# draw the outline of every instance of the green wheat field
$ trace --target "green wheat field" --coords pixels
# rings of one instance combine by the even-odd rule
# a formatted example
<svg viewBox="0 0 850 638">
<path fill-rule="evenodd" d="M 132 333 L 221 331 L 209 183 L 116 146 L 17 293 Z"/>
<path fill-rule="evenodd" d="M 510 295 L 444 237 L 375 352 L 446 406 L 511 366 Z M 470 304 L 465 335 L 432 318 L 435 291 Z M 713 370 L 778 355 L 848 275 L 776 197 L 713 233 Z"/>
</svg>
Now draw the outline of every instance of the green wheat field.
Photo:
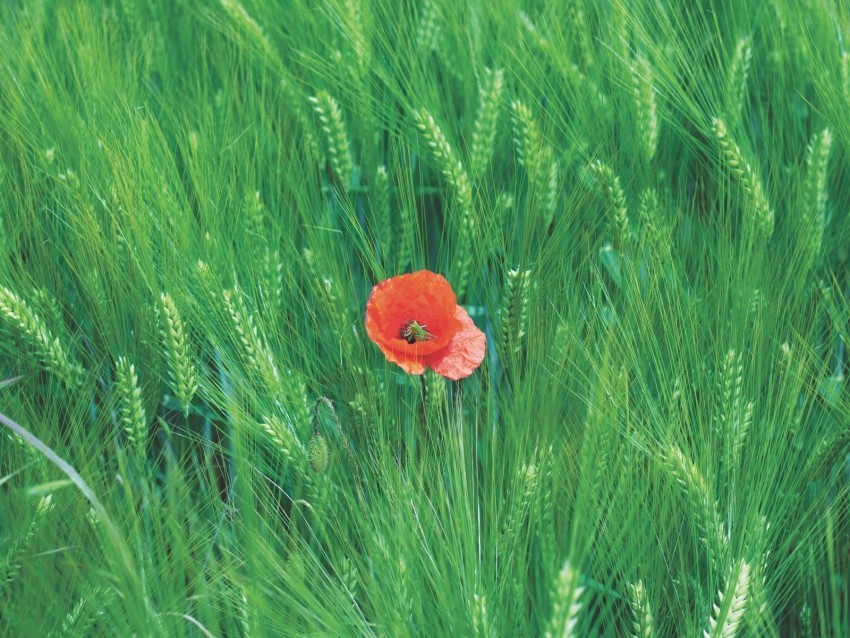
<svg viewBox="0 0 850 638">
<path fill-rule="evenodd" d="M 476 638 L 850 636 L 850 269 L 850 7 L 842 0 L 465 0 L 10 0 L 0 4 L 0 635 L 10 637 L 467 636 Z M 488 342 L 484 362 L 466 379 L 411 375 L 386 359 L 364 330 L 366 300 L 379 280 L 424 269 L 443 274 Z"/>
</svg>

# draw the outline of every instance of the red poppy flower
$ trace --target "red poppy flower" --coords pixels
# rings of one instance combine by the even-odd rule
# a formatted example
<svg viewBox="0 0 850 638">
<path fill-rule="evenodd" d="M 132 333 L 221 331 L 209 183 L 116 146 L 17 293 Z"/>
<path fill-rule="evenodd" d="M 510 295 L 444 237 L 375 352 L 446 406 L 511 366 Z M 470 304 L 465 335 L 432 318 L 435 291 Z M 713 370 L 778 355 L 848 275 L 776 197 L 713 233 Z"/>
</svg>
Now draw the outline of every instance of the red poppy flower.
<svg viewBox="0 0 850 638">
<path fill-rule="evenodd" d="M 366 307 L 366 329 L 369 336 L 379 347 L 388 360 L 398 365 L 410 374 L 422 374 L 427 367 L 453 381 L 469 376 L 483 361 L 486 348 L 486 336 L 475 325 L 465 310 L 457 304 L 456 296 L 446 278 L 426 270 L 385 279 L 374 286 Z"/>
</svg>

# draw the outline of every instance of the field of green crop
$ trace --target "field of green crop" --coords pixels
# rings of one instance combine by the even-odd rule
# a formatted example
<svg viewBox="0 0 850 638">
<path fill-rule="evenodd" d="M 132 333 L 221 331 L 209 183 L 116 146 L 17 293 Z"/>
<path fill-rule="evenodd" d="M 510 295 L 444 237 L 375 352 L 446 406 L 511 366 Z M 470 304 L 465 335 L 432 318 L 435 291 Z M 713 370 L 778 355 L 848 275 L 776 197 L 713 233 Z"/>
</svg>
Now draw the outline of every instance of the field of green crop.
<svg viewBox="0 0 850 638">
<path fill-rule="evenodd" d="M 732 637 L 850 635 L 850 269 L 850 7 L 842 0 L 203 0 L 11 0 L 0 3 L 0 636 L 208 636 Z M 365 330 L 366 303 L 376 282 L 423 268 L 444 275 L 488 344 L 482 364 L 464 380 L 408 373 L 387 359 Z"/>
</svg>

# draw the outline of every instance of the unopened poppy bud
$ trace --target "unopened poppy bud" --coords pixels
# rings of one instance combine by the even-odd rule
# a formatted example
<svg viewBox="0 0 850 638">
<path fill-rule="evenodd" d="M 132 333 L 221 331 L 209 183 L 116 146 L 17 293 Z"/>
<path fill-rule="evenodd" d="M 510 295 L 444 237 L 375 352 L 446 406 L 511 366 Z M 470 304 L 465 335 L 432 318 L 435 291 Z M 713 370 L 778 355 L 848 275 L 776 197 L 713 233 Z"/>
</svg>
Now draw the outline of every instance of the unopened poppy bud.
<svg viewBox="0 0 850 638">
<path fill-rule="evenodd" d="M 326 440 L 320 433 L 314 433 L 309 442 L 307 448 L 307 456 L 308 462 L 312 470 L 317 473 L 323 473 L 327 468 L 329 460 L 329 448 Z"/>
<path fill-rule="evenodd" d="M 300 551 L 293 550 L 290 554 L 286 562 L 286 573 L 291 583 L 297 583 L 303 581 L 306 571 L 305 559 Z"/>
</svg>

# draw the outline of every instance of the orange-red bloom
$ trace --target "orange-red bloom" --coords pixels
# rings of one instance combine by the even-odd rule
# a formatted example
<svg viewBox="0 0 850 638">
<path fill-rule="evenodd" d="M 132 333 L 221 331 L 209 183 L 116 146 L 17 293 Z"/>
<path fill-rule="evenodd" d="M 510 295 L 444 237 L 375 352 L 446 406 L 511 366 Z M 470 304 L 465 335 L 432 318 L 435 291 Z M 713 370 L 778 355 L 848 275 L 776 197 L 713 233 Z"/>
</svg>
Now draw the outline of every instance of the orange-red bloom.
<svg viewBox="0 0 850 638">
<path fill-rule="evenodd" d="M 475 325 L 465 310 L 457 304 L 456 296 L 446 278 L 426 270 L 385 279 L 374 286 L 366 307 L 366 329 L 369 336 L 378 346 L 390 362 L 395 363 L 411 374 L 422 374 L 427 367 L 453 381 L 469 376 L 483 361 L 486 348 L 486 336 Z"/>
</svg>

